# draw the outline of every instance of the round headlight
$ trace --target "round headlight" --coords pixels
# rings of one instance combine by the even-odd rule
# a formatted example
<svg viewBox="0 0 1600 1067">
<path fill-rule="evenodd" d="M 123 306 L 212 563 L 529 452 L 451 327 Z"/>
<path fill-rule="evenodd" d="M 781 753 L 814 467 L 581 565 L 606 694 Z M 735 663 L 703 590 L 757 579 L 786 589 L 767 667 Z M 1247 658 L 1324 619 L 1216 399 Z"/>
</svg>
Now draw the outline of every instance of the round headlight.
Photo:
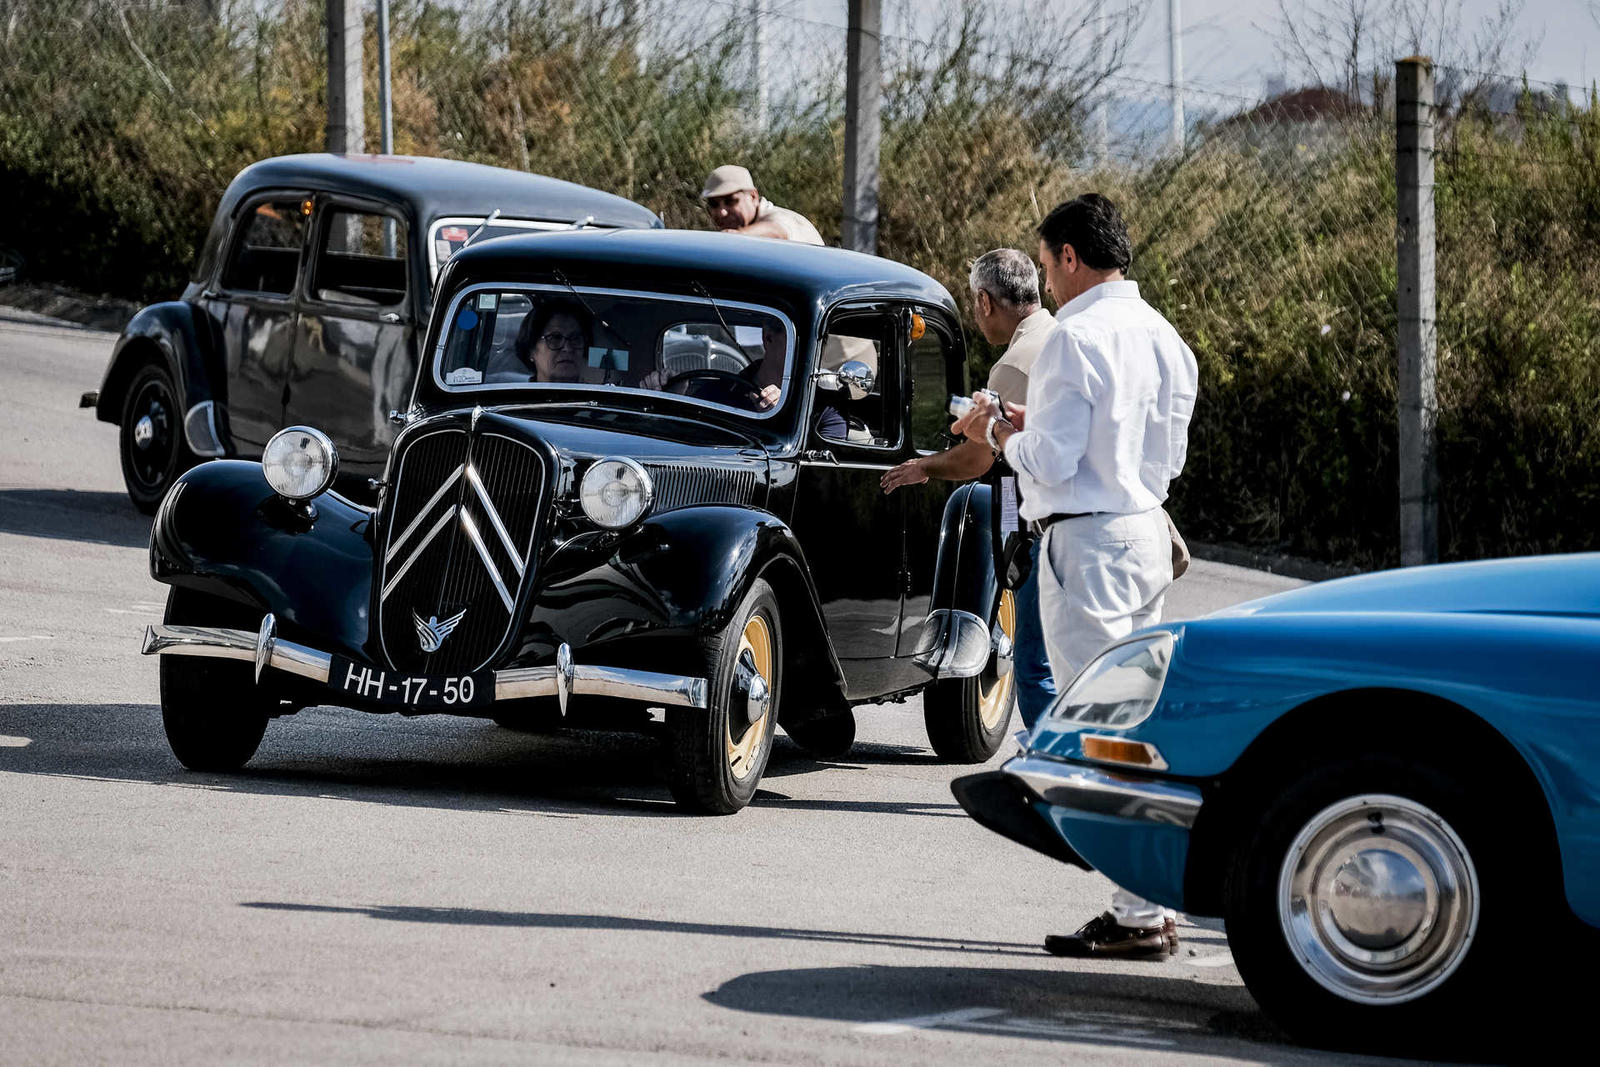
<svg viewBox="0 0 1600 1067">
<path fill-rule="evenodd" d="M 580 502 L 586 516 L 596 524 L 609 529 L 620 529 L 636 522 L 647 513 L 653 498 L 653 486 L 650 476 L 639 463 L 624 457 L 608 457 L 592 464 L 585 473 L 580 484 Z"/>
<path fill-rule="evenodd" d="M 309 499 L 325 491 L 333 481 L 338 469 L 337 452 L 331 440 L 319 430 L 303 426 L 294 426 L 280 431 L 267 442 L 261 462 L 265 476 L 273 490 L 287 499 L 298 501 Z"/>
</svg>

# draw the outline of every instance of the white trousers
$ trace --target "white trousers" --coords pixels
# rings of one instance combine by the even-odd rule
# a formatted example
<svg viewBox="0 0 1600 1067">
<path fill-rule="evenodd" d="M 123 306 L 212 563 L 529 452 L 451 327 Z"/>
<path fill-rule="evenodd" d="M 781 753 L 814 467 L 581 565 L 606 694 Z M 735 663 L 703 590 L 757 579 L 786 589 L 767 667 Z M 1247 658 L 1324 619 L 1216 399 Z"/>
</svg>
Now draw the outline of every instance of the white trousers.
<svg viewBox="0 0 1600 1067">
<path fill-rule="evenodd" d="M 1125 515 L 1102 514 L 1058 521 L 1047 529 L 1040 554 L 1039 590 L 1041 620 L 1051 669 L 1058 692 L 1064 691 L 1078 671 L 1107 645 L 1139 629 L 1160 622 L 1166 590 L 1172 581 L 1171 543 L 1165 515 L 1159 507 L 1145 512 Z M 1120 925 L 1143 928 L 1160 925 L 1169 911 L 1118 887 L 1112 898 L 1111 912 Z"/>
</svg>

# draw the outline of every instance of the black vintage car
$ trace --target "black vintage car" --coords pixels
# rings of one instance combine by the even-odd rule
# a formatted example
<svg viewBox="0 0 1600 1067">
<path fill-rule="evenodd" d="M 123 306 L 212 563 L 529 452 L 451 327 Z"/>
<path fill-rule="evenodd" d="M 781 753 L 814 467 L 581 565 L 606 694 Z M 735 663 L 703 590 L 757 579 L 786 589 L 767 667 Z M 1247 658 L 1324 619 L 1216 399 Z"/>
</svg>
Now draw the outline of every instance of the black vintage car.
<svg viewBox="0 0 1600 1067">
<path fill-rule="evenodd" d="M 144 307 L 119 337 L 99 392 L 84 396 L 101 420 L 120 425 L 120 452 L 126 489 L 137 508 L 152 513 L 174 478 L 201 458 L 258 457 L 271 434 L 291 423 L 314 422 L 336 441 L 342 460 L 341 490 L 370 502 L 364 482 L 382 471 L 394 435 L 388 412 L 404 406 L 415 376 L 419 338 L 428 321 L 436 272 L 457 250 L 492 237 L 574 227 L 660 227 L 655 215 L 629 200 L 566 182 L 504 169 L 435 158 L 310 154 L 267 159 L 242 170 L 223 195 L 189 285 L 178 300 Z"/>
<path fill-rule="evenodd" d="M 443 712 L 493 718 L 505 725 L 614 723 L 619 710 L 665 709 L 668 781 L 678 802 L 697 811 L 735 812 L 754 796 L 777 724 L 816 754 L 840 756 L 855 739 L 853 707 L 923 693 L 932 746 L 951 761 L 985 760 L 1002 741 L 1013 703 L 1011 598 L 995 581 L 996 522 L 988 485 L 924 485 L 885 496 L 878 479 L 892 463 L 948 444 L 947 395 L 964 390 L 963 344 L 954 303 L 941 285 L 909 267 L 846 251 L 711 233 L 618 231 L 504 239 L 464 249 L 443 269 L 421 369 L 373 509 L 328 488 L 342 459 L 316 428 L 289 427 L 267 444 L 261 465 L 228 460 L 198 466 L 179 478 L 156 516 L 150 545 L 153 576 L 172 586 L 165 623 L 148 629 L 144 652 L 161 654 L 162 715 L 174 754 L 191 769 L 233 770 L 253 756 L 269 719 L 315 703 L 408 714 Z"/>
</svg>

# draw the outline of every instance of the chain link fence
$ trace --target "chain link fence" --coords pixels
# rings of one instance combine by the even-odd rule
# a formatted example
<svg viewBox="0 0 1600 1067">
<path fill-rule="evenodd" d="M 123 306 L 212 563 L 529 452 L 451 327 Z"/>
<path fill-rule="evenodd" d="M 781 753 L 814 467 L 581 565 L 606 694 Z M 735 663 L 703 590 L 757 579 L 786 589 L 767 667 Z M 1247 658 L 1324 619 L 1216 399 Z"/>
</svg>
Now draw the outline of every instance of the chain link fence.
<svg viewBox="0 0 1600 1067">
<path fill-rule="evenodd" d="M 1196 350 L 1203 372 L 1188 469 L 1174 487 L 1172 511 L 1191 536 L 1367 566 L 1396 561 L 1394 113 L 1382 72 L 1360 92 L 1313 87 L 1261 99 L 1186 87 L 1183 146 L 1173 143 L 1168 88 L 1123 74 L 1132 23 L 1043 6 L 1010 23 L 992 7 L 957 3 L 920 35 L 891 6 L 885 21 L 879 252 L 938 276 L 965 307 L 967 263 L 996 245 L 1036 250 L 1032 227 L 1054 203 L 1092 188 L 1122 204 L 1136 240 L 1135 279 Z M 844 132 L 844 29 L 787 0 L 767 0 L 760 20 L 747 0 L 394 0 L 390 15 L 395 150 L 526 169 L 610 190 L 648 205 L 671 226 L 704 227 L 698 184 L 716 164 L 744 162 L 770 199 L 808 215 L 830 242 L 839 238 Z M 265 156 L 322 149 L 326 116 L 325 28 L 317 0 L 0 0 L 0 177 L 18 208 L 0 242 L 32 277 L 133 297 L 167 298 L 181 287 L 222 188 L 245 164 Z M 1600 246 L 1600 120 L 1593 100 L 1574 104 L 1566 91 L 1443 68 L 1437 164 L 1441 548 L 1447 558 L 1591 547 L 1600 486 L 1600 283 L 1589 266 Z M 377 63 L 370 16 L 366 56 L 366 144 L 378 145 Z M 997 354 L 972 335 L 974 376 Z"/>
</svg>

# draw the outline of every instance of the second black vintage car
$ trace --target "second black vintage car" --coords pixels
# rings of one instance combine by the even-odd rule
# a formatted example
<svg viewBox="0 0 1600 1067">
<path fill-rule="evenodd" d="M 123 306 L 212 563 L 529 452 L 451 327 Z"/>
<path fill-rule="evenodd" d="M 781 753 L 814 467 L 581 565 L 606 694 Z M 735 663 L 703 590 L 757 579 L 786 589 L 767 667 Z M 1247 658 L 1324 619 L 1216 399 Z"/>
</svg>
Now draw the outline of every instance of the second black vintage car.
<svg viewBox="0 0 1600 1067">
<path fill-rule="evenodd" d="M 269 719 L 318 703 L 411 714 L 437 712 L 582 726 L 623 706 L 665 708 L 669 786 L 681 805 L 706 812 L 736 812 L 756 794 L 777 724 L 813 753 L 841 755 L 854 741 L 853 707 L 922 692 L 931 743 L 948 760 L 981 761 L 997 750 L 1012 711 L 1011 600 L 995 581 L 996 523 L 988 486 L 927 484 L 885 496 L 878 479 L 892 463 L 947 445 L 947 395 L 964 390 L 964 354 L 955 305 L 943 287 L 914 269 L 850 252 L 712 233 L 620 231 L 502 239 L 459 252 L 444 270 L 411 405 L 390 453 L 375 509 L 329 490 L 340 460 L 330 439 L 312 427 L 287 428 L 266 445 L 262 464 L 221 461 L 190 470 L 168 494 L 152 528 L 152 574 L 172 587 L 164 625 L 150 627 L 144 650 L 161 658 L 163 718 L 174 754 L 192 769 L 232 770 L 253 756 Z"/>
<path fill-rule="evenodd" d="M 178 299 L 142 308 L 120 335 L 98 393 L 84 395 L 101 420 L 120 425 L 119 449 L 126 490 L 136 507 L 151 513 L 179 473 L 203 458 L 258 457 L 272 433 L 295 422 L 313 422 L 337 443 L 342 458 L 342 490 L 365 500 L 367 479 L 381 473 L 395 431 L 387 416 L 410 396 L 438 269 L 460 248 L 498 236 L 573 228 L 660 226 L 652 212 L 623 198 L 555 179 L 466 162 L 422 157 L 309 154 L 266 159 L 242 170 L 223 195 L 188 286 Z"/>
</svg>

